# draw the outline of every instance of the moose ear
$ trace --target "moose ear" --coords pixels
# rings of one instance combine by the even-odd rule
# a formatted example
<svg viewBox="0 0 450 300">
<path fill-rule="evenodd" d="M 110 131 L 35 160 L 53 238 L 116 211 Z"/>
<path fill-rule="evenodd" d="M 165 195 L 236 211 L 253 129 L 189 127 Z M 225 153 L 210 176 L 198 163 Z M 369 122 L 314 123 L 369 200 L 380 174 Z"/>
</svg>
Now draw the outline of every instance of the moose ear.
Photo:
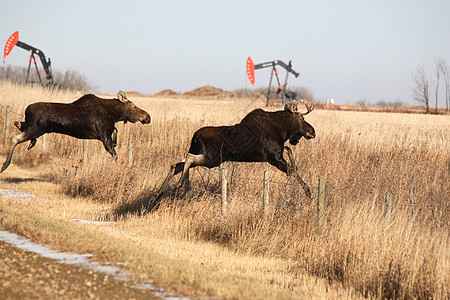
<svg viewBox="0 0 450 300">
<path fill-rule="evenodd" d="M 126 96 L 126 94 L 122 91 L 120 90 L 117 94 L 118 100 L 122 102 L 126 102 L 129 101 Z"/>
<path fill-rule="evenodd" d="M 294 113 L 298 112 L 297 103 L 297 101 L 292 101 L 290 102 L 285 104 L 284 110 L 289 112 Z"/>
</svg>

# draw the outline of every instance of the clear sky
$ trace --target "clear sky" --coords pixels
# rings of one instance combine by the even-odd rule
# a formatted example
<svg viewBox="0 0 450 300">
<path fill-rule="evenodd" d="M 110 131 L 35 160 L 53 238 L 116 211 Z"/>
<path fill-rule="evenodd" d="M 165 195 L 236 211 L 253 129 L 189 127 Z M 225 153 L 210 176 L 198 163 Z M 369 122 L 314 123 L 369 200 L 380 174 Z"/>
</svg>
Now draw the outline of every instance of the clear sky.
<svg viewBox="0 0 450 300">
<path fill-rule="evenodd" d="M 246 57 L 251 56 L 255 64 L 278 59 L 287 63 L 292 60 L 294 70 L 301 74 L 297 79 L 290 74 L 289 85 L 308 87 L 320 101 L 332 96 L 339 105 L 364 99 L 373 103 L 380 100 L 413 103 L 411 78 L 418 65 L 424 65 L 430 77 L 434 78 L 434 58 L 442 58 L 450 65 L 450 0 L 380 0 L 374 1 L 358 0 L 314 0 L 309 1 L 295 0 L 257 1 L 236 0 L 143 1 L 85 0 L 70 1 L 32 0 L 0 0 L 0 45 L 2 53 L 6 42 L 12 32 L 19 31 L 19 40 L 40 49 L 51 59 L 53 70 L 74 69 L 85 75 L 93 85 L 97 86 L 97 92 L 137 91 L 147 94 L 156 93 L 164 89 L 185 92 L 204 85 L 210 85 L 228 90 L 252 88 L 245 71 Z M 7 65 L 28 66 L 28 53 L 17 46 L 6 60 Z M 255 71 L 256 87 L 268 85 L 270 69 L 263 69 Z M 279 70 L 284 81 L 285 71 Z M 441 106 L 446 105 L 442 98 Z"/>
</svg>

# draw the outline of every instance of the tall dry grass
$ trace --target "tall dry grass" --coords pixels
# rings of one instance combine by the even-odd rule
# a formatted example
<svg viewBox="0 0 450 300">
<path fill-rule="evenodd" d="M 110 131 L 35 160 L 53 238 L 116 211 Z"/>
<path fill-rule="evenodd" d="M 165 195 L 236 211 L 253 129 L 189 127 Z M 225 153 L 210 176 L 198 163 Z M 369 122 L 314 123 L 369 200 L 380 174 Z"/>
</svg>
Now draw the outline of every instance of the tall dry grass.
<svg viewBox="0 0 450 300">
<path fill-rule="evenodd" d="M 295 262 L 290 270 L 293 275 L 307 272 L 356 289 L 366 296 L 381 298 L 428 298 L 447 299 L 449 295 L 450 277 L 449 218 L 450 122 L 449 116 L 327 111 L 315 110 L 305 118 L 316 128 L 316 139 L 309 141 L 302 140 L 293 150 L 302 177 L 312 186 L 316 186 L 319 178 L 326 178 L 326 223 L 320 235 L 316 230 L 315 203 L 305 198 L 299 187 L 282 183 L 293 183 L 273 167 L 262 163 L 227 163 L 233 177 L 230 188 L 231 199 L 226 217 L 220 214 L 220 183 L 218 171 L 201 169 L 191 172 L 192 190 L 184 196 L 179 193 L 169 194 L 158 210 L 133 220 L 133 228 L 142 235 L 184 240 L 214 242 L 241 253 L 289 259 Z M 89 141 L 89 162 L 81 167 L 81 141 L 59 135 L 49 135 L 46 147 L 47 158 L 41 161 L 39 145 L 30 151 L 18 145 L 12 163 L 47 164 L 49 171 L 43 176 L 61 184 L 63 193 L 75 196 L 81 195 L 98 202 L 109 203 L 114 207 L 107 215 L 114 214 L 125 221 L 135 213 L 144 213 L 146 202 L 163 180 L 169 166 L 187 150 L 193 132 L 202 126 L 234 124 L 253 109 L 264 104 L 247 100 L 211 100 L 148 98 L 131 99 L 153 116 L 151 125 L 119 124 L 119 162 L 114 164 L 98 141 Z M 74 94 L 38 88 L 25 88 L 0 82 L 1 105 L 10 104 L 18 114 L 29 104 L 36 101 L 72 101 L 77 98 Z M 265 169 L 271 171 L 271 210 L 268 216 L 262 217 L 262 186 L 261 180 Z M 392 192 L 394 200 L 391 211 L 386 214 L 383 205 L 385 192 Z M 127 166 L 127 141 L 133 142 L 133 169 Z M 4 122 L 3 111 L 0 115 L 0 123 Z"/>
</svg>

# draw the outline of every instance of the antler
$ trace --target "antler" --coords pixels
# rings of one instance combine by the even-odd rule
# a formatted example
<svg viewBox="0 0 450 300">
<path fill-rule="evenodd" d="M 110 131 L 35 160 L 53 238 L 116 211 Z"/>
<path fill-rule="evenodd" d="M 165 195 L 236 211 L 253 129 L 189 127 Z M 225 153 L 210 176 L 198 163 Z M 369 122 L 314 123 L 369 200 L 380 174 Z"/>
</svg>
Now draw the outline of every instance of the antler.
<svg viewBox="0 0 450 300">
<path fill-rule="evenodd" d="M 307 107 L 307 111 L 306 113 L 302 113 L 300 114 L 304 116 L 311 112 L 314 108 L 314 103 L 312 103 L 309 105 L 305 103 L 306 109 Z"/>
</svg>

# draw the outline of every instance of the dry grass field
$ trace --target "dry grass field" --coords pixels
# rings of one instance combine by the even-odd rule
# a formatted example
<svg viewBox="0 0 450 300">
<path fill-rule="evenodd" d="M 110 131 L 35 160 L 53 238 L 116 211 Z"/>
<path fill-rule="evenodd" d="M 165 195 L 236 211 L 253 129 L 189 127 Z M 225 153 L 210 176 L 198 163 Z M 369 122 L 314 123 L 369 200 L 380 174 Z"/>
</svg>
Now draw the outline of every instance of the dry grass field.
<svg viewBox="0 0 450 300">
<path fill-rule="evenodd" d="M 160 275 L 159 283 L 185 293 L 194 291 L 228 298 L 347 298 L 351 297 L 388 298 L 423 298 L 446 299 L 450 298 L 450 247 L 449 232 L 450 116 L 315 110 L 304 118 L 316 129 L 316 138 L 292 146 L 301 177 L 313 188 L 314 201 L 305 197 L 301 188 L 279 171 L 266 163 L 225 163 L 229 176 L 229 199 L 226 216 L 221 214 L 220 170 L 199 169 L 191 172 L 191 190 L 184 195 L 182 190 L 165 195 L 159 209 L 149 212 L 148 201 L 162 182 L 171 164 L 182 158 L 195 131 L 204 125 L 229 125 L 239 122 L 246 114 L 265 103 L 246 99 L 218 100 L 180 98 L 128 97 L 152 116 L 151 125 L 117 123 L 119 162 L 114 162 L 99 141 L 88 141 L 87 162 L 80 164 L 83 154 L 81 140 L 55 134 L 46 134 L 45 157 L 41 159 L 42 139 L 28 152 L 24 144 L 17 146 L 10 166 L 0 177 L 5 182 L 15 182 L 10 173 L 20 170 L 25 174 L 15 176 L 27 178 L 27 172 L 38 174 L 39 180 L 17 180 L 22 188 L 52 201 L 46 201 L 44 205 L 31 202 L 16 204 L 10 200 L 0 200 L 0 225 L 57 247 L 72 247 L 130 261 L 130 265 L 151 276 Z M 11 106 L 9 135 L 18 134 L 12 121 L 23 120 L 24 107 L 36 101 L 71 102 L 79 97 L 73 93 L 33 87 L 16 86 L 6 82 L 0 82 L 0 141 L 4 146 L 5 106 Z M 86 232 L 88 228 L 70 223 L 71 218 L 113 221 L 116 229 L 127 234 Z M 316 208 L 317 186 L 320 177 L 325 180 L 326 213 L 322 230 L 317 231 Z M 262 180 L 265 169 L 270 173 L 270 204 L 267 216 L 262 214 Z M 132 143 L 132 168 L 128 164 L 128 142 Z M 387 193 L 392 194 L 392 202 L 388 208 L 383 202 Z"/>
</svg>

